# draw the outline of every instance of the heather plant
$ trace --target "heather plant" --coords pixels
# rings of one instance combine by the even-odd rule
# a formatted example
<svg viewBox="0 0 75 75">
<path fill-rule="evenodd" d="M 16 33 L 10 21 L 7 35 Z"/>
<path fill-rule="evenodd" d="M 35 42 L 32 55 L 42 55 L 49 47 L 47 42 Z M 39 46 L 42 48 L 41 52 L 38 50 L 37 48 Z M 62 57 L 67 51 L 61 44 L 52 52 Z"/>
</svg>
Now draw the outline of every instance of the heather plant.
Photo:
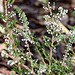
<svg viewBox="0 0 75 75">
<path fill-rule="evenodd" d="M 3 33 L 5 41 L 4 45 L 8 47 L 4 48 L 6 49 L 0 50 L 1 54 L 1 56 L 7 58 L 11 58 L 11 60 L 8 60 L 7 64 L 11 65 L 10 66 L 14 65 L 15 67 L 11 70 L 14 70 L 17 74 L 22 75 L 68 75 L 72 74 L 73 70 L 73 66 L 74 68 L 75 66 L 74 62 L 75 63 L 71 57 L 73 57 L 75 54 L 73 50 L 73 46 L 71 45 L 75 44 L 75 27 L 71 28 L 73 29 L 69 31 L 62 25 L 60 25 L 61 23 L 61 18 L 65 16 L 68 12 L 68 10 L 67 9 L 63 9 L 63 7 L 59 7 L 58 9 L 58 13 L 56 14 L 53 12 L 51 12 L 55 10 L 55 3 L 54 1 L 53 6 L 50 6 L 50 2 L 47 0 L 46 1 L 48 6 L 45 6 L 43 3 L 43 7 L 45 10 L 49 10 L 50 14 L 48 15 L 44 15 L 45 22 L 47 30 L 48 35 L 51 35 L 51 37 L 45 36 L 43 36 L 43 45 L 41 45 L 39 41 L 35 36 L 34 38 L 34 34 L 30 32 L 29 27 L 28 28 L 29 23 L 26 16 L 24 12 L 20 9 L 19 8 L 15 11 L 8 12 L 8 8 L 12 7 L 12 3 L 13 4 L 15 0 L 8 0 L 4 0 L 4 3 L 5 13 L 0 13 L 0 17 L 4 22 L 6 25 L 7 26 L 3 26 L 1 23 L 0 26 L 3 28 L 0 31 Z M 59 61 L 53 57 L 53 50 L 56 50 L 56 48 L 60 43 L 61 42 L 62 42 L 66 44 L 65 48 L 65 52 L 63 56 L 62 60 Z M 34 59 L 32 58 L 33 54 L 30 50 L 29 43 L 33 45 L 35 47 L 35 51 L 38 52 L 38 53 L 41 58 L 41 60 L 38 64 L 38 59 Z M 20 42 L 18 38 L 19 37 L 22 36 L 23 38 L 24 39 L 20 39 L 25 43 L 25 49 L 21 48 L 20 47 Z M 13 19 L 15 20 L 11 20 L 13 16 L 17 15 L 15 14 L 19 14 L 19 20 Z M 21 25 L 20 28 L 15 27 L 16 22 L 17 23 L 22 23 L 22 27 Z M 49 52 L 47 52 L 46 47 L 49 49 Z M 29 63 L 29 65 L 26 65 L 26 63 Z M 70 60 L 66 59 L 69 58 L 70 58 Z M 71 50 L 71 54 L 70 52 Z"/>
</svg>

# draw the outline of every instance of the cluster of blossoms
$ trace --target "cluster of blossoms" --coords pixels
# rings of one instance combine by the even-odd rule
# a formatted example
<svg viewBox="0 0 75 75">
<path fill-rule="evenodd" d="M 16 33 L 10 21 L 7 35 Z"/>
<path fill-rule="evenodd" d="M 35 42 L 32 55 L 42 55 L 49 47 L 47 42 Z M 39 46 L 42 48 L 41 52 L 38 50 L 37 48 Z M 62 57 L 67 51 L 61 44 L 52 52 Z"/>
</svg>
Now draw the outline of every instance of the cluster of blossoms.
<svg viewBox="0 0 75 75">
<path fill-rule="evenodd" d="M 5 14 L 2 14 L 2 18 L 3 22 L 7 23 L 6 22 L 6 17 L 3 15 Z M 12 6 L 13 5 L 9 4 L 10 3 L 6 1 L 5 4 L 5 6 L 6 4 L 8 8 Z M 8 16 L 8 14 L 6 14 L 4 15 Z M 1 0 L 1 2 L 2 2 L 2 1 Z M 6 8 L 5 7 L 5 9 L 6 9 Z"/>
<path fill-rule="evenodd" d="M 51 9 L 55 10 L 55 2 L 53 2 L 53 6 L 52 7 L 50 6 L 50 10 Z M 43 4 L 43 8 L 46 10 L 48 10 L 49 8 L 44 5 Z M 48 2 L 49 6 L 50 4 L 50 2 Z"/>
<path fill-rule="evenodd" d="M 4 15 L 8 16 L 8 20 L 11 20 L 9 19 L 16 15 L 17 14 L 13 11 L 9 12 L 7 12 L 9 13 Z M 2 15 L 2 18 L 3 22 L 7 23 L 6 22 L 6 16 L 5 18 L 3 13 Z M 10 22 L 9 21 L 9 23 L 10 23 Z"/>
<path fill-rule="evenodd" d="M 28 41 L 32 44 L 33 42 L 30 36 L 31 34 L 31 33 L 28 26 L 29 25 L 29 21 L 28 23 L 27 18 L 24 12 L 22 12 L 19 8 L 17 12 L 19 13 L 19 18 L 20 16 L 19 21 L 20 19 L 22 24 L 23 22 L 23 28 L 21 33 L 18 33 L 21 35 L 25 38 L 21 40 L 25 42 L 26 45 L 27 43 L 27 45 L 24 46 L 27 47 L 28 47 Z"/>
<path fill-rule="evenodd" d="M 66 52 L 70 51 L 72 47 L 72 45 L 73 44 L 69 43 L 65 46 L 67 46 L 67 48 Z"/>
<path fill-rule="evenodd" d="M 10 34 L 9 33 L 6 35 L 4 35 L 5 41 L 8 45 L 9 44 Z"/>
<path fill-rule="evenodd" d="M 1 17 L 4 23 L 6 23 L 6 18 L 4 14 L 2 13 L 0 13 L 1 14 L 0 18 Z"/>
<path fill-rule="evenodd" d="M 8 12 L 8 14 L 3 15 L 5 14 L 1 14 L 1 15 L 0 19 L 1 17 L 6 24 L 7 24 L 6 21 L 6 15 L 8 18 L 7 17 L 8 21 L 8 25 L 10 32 L 8 32 L 8 29 L 4 27 L 3 30 L 6 32 L 2 32 L 6 35 L 4 35 L 5 41 L 8 45 L 8 47 L 5 52 L 4 49 L 1 54 L 3 58 L 4 57 L 8 56 L 6 52 L 7 50 L 8 54 L 11 54 L 9 55 L 14 56 L 17 60 L 18 59 L 18 60 L 19 61 L 23 61 L 27 60 L 26 57 L 31 57 L 29 56 L 33 54 L 31 52 L 27 52 L 25 57 L 25 53 L 24 55 L 22 52 L 23 51 L 17 48 L 16 47 L 17 43 L 16 45 L 17 40 L 18 41 L 17 37 L 18 39 L 18 35 L 24 36 L 22 37 L 25 38 L 21 40 L 25 42 L 25 46 L 27 49 L 28 50 L 29 50 L 29 46 L 28 42 L 32 43 L 30 44 L 34 43 L 31 38 L 31 33 L 28 26 L 29 25 L 29 21 L 28 23 L 27 18 L 24 12 L 21 11 L 21 9 L 17 9 L 14 13 L 14 11 Z M 20 18 L 19 17 L 19 21 L 23 24 L 22 29 L 22 30 L 15 27 L 14 28 L 14 24 L 16 24 L 17 20 L 14 20 L 10 21 L 11 18 L 17 14 L 15 13 L 18 13 Z M 12 60 L 10 60 L 9 59 L 8 64 L 13 65 L 17 63 L 17 61 Z M 12 6 L 10 2 L 6 2 L 7 7 L 10 8 Z M 13 37 L 14 41 L 14 44 L 12 41 L 11 35 Z M 11 34 L 11 30 L 13 33 Z M 20 58 L 19 59 L 18 58 L 19 55 Z M 18 44 L 20 44 L 19 42 Z M 14 46 L 15 44 L 15 48 Z M 14 49 L 16 48 L 16 50 Z"/>
<path fill-rule="evenodd" d="M 48 8 L 46 7 L 42 7 L 46 10 L 48 10 Z"/>
<path fill-rule="evenodd" d="M 59 7 L 59 9 L 58 7 L 59 13 L 57 13 L 58 18 L 61 20 L 60 16 L 61 17 L 63 17 L 67 14 L 65 13 L 68 13 L 68 10 L 67 9 L 63 9 L 63 7 Z"/>
<path fill-rule="evenodd" d="M 4 23 L 5 22 L 6 24 L 6 19 L 2 19 Z"/>
<path fill-rule="evenodd" d="M 11 17 L 11 18 L 17 14 L 13 11 L 9 12 L 8 13 L 8 18 Z"/>
<path fill-rule="evenodd" d="M 73 37 L 71 38 L 74 38 L 75 40 L 75 29 L 71 30 L 70 29 L 69 35 Z M 72 41 L 72 40 L 71 39 L 71 41 Z"/>
<path fill-rule="evenodd" d="M 50 11 L 50 15 L 46 15 L 44 16 L 45 20 L 45 24 L 48 26 L 46 26 L 48 34 L 51 34 L 52 38 L 48 37 L 49 36 L 44 36 L 43 39 L 44 42 L 42 46 L 41 45 L 38 41 L 39 40 L 34 39 L 36 42 L 33 41 L 33 38 L 30 31 L 28 25 L 29 25 L 29 21 L 28 23 L 27 18 L 24 12 L 21 11 L 21 9 L 17 9 L 14 13 L 14 11 L 8 12 L 8 14 L 2 14 L 2 18 L 0 15 L 0 19 L 1 17 L 6 24 L 7 24 L 8 21 L 8 27 L 2 29 L 6 32 L 3 32 L 4 34 L 5 41 L 8 47 L 6 48 L 8 49 L 6 49 L 1 52 L 1 56 L 4 57 L 8 58 L 9 57 L 13 59 L 14 60 L 10 60 L 6 63 L 9 64 L 11 66 L 15 64 L 19 64 L 21 67 L 21 65 L 26 68 L 23 70 L 25 71 L 21 70 L 21 72 L 23 71 L 22 75 L 23 74 L 25 73 L 26 75 L 30 74 L 30 75 L 34 73 L 32 72 L 39 74 L 37 75 L 42 75 L 43 73 L 46 74 L 51 74 L 49 73 L 53 74 L 57 72 L 58 71 L 63 74 L 62 66 L 59 66 L 64 62 L 62 61 L 61 60 L 60 64 L 57 61 L 54 57 L 51 56 L 53 55 L 52 52 L 58 53 L 56 52 L 56 48 L 61 41 L 65 42 L 64 40 L 68 39 L 69 41 L 67 43 L 64 56 L 65 59 L 63 60 L 67 60 L 67 57 L 69 54 L 70 49 L 71 51 L 72 43 L 75 43 L 75 30 L 70 31 L 69 34 L 70 36 L 63 34 L 62 29 L 63 31 L 63 27 L 60 27 L 59 24 L 62 16 L 63 17 L 64 17 L 68 11 L 69 10 L 66 10 L 61 7 L 58 8 L 58 13 L 56 14 L 52 13 L 52 10 L 55 10 L 55 3 L 53 3 L 53 7 L 49 6 L 50 2 L 46 2 L 48 3 L 48 7 L 42 7 L 46 10 L 49 10 Z M 37 60 L 32 58 L 32 54 L 33 55 L 30 51 L 29 45 L 29 41 L 32 44 L 34 44 L 35 48 L 40 56 L 42 61 L 40 62 L 42 63 L 38 64 L 38 58 Z M 20 37 L 20 36 L 24 37 L 20 40 L 25 44 L 24 46 L 25 48 L 24 50 L 19 47 L 20 45 L 20 41 L 19 42 L 18 37 Z M 7 8 L 9 8 L 13 6 L 10 4 L 12 4 L 14 0 L 8 0 L 8 2 L 6 2 Z M 16 15 L 16 12 L 19 16 L 19 20 L 14 20 L 10 21 L 11 18 Z M 22 24 L 22 26 L 18 26 L 22 28 L 18 28 L 15 24 L 21 22 Z M 25 65 L 25 62 L 27 62 L 31 64 L 27 66 L 28 65 Z M 50 52 L 49 53 L 46 51 L 46 47 Z M 47 60 L 49 64 L 46 63 L 45 59 Z M 7 19 L 7 23 L 6 21 L 6 17 L 8 17 Z M 66 69 L 64 72 L 67 71 Z M 54 73 L 52 72 L 53 70 L 54 72 Z M 49 0 L 45 0 L 47 1 Z M 25 50 L 26 48 L 26 52 Z M 18 73 L 20 73 L 19 71 Z M 46 58 L 43 58 L 44 57 Z M 30 66 L 30 69 L 29 67 Z M 22 70 L 22 67 L 21 68 Z M 26 69 L 28 70 L 25 70 Z"/>
<path fill-rule="evenodd" d="M 6 63 L 11 66 L 17 63 L 17 61 L 11 60 L 10 60 Z"/>
<path fill-rule="evenodd" d="M 10 53 L 12 56 L 16 55 L 14 53 L 14 48 L 12 43 L 13 42 L 9 43 L 9 45 L 7 49 L 6 49 L 9 53 L 10 51 Z"/>
<path fill-rule="evenodd" d="M 37 71 L 38 75 L 42 74 L 44 72 L 48 69 L 46 66 L 41 64 L 39 70 Z"/>
<path fill-rule="evenodd" d="M 73 42 L 74 43 L 75 42 L 75 30 L 71 31 L 69 33 L 70 36 L 63 34 L 65 32 L 63 31 L 63 27 L 60 27 L 59 24 L 60 24 L 60 21 L 62 17 L 64 17 L 68 13 L 68 10 L 67 9 L 63 9 L 63 7 L 60 7 L 58 8 L 58 13 L 56 15 L 50 11 L 50 15 L 46 15 L 44 17 L 45 18 L 45 23 L 47 26 L 46 26 L 48 34 L 54 35 L 54 39 L 53 42 L 56 42 L 59 43 L 64 40 L 63 39 L 67 40 L 66 39 L 69 39 L 70 43 L 67 44 L 67 46 L 66 46 L 65 55 L 64 55 L 65 60 L 67 59 L 67 55 L 69 55 L 69 53 L 68 53 L 71 50 L 72 44 L 71 44 Z M 54 8 L 50 6 L 49 8 L 50 8 L 51 11 L 53 9 L 54 10 L 55 7 Z M 47 44 L 47 41 L 45 40 L 45 45 L 47 45 L 48 46 L 49 43 Z M 53 51 L 55 51 L 56 54 L 56 47 L 53 48 Z M 45 7 L 47 9 L 47 7 Z M 73 36 L 71 37 L 71 36 Z M 65 38 L 67 38 L 65 39 Z M 54 45 L 53 46 L 54 46 Z"/>
<path fill-rule="evenodd" d="M 65 62 L 67 59 L 67 58 L 69 55 L 69 51 L 71 51 L 72 45 L 73 44 L 69 43 L 66 45 L 65 54 L 64 56 L 63 54 L 64 60 Z M 67 63 L 64 62 L 64 63 L 65 64 Z"/>
<path fill-rule="evenodd" d="M 9 8 L 12 7 L 12 3 L 11 5 L 10 2 L 6 2 L 7 4 L 8 9 Z"/>
<path fill-rule="evenodd" d="M 68 12 L 68 10 L 67 9 L 63 9 L 63 7 L 59 7 L 58 9 L 58 13 L 55 15 L 54 13 L 50 12 L 50 15 L 46 15 L 44 16 L 45 20 L 45 23 L 47 26 L 46 25 L 48 34 L 54 35 L 53 34 L 57 36 L 60 35 L 58 34 L 62 32 L 63 33 L 65 32 L 61 30 L 63 30 L 63 27 L 59 26 L 59 25 L 61 18 L 65 16 Z M 50 5 L 50 8 L 51 10 L 54 9 L 55 7 L 55 3 L 52 8 Z M 60 38 L 63 36 L 62 33 Z M 58 42 L 62 40 L 60 39 L 59 39 Z M 44 8 L 46 8 L 45 6 Z M 53 8 L 53 7 L 54 7 L 54 8 Z"/>
<path fill-rule="evenodd" d="M 8 56 L 7 52 L 3 50 L 1 53 L 1 56 L 7 58 L 8 58 Z"/>
<path fill-rule="evenodd" d="M 28 75 L 32 74 L 32 70 L 31 72 L 25 72 L 24 74 Z"/>
</svg>

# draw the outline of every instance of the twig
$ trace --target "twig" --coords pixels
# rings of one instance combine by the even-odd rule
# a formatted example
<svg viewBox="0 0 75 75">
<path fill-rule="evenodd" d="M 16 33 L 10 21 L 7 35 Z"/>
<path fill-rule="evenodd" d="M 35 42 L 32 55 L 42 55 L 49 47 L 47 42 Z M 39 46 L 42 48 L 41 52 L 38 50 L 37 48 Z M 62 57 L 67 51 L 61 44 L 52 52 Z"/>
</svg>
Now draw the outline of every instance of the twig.
<svg viewBox="0 0 75 75">
<path fill-rule="evenodd" d="M 6 22 L 6 26 L 8 30 L 9 33 L 10 31 L 10 36 L 12 41 L 14 45 L 14 49 L 16 53 L 15 41 L 14 43 L 13 35 L 12 37 L 13 31 L 11 29 L 11 32 L 8 25 L 8 21 L 7 10 L 7 4 L 6 6 L 7 1 L 5 0 L 4 1 L 5 6 L 5 10 Z M 21 71 L 21 66 L 19 64 L 19 68 Z M 16 55 L 17 57 L 17 54 Z"/>
<path fill-rule="evenodd" d="M 33 67 L 33 63 L 30 50 L 29 48 L 29 44 L 28 47 L 28 48 L 31 60 L 31 67 Z M 33 72 L 34 72 L 33 68 L 32 71 Z"/>
<path fill-rule="evenodd" d="M 19 72 L 21 71 L 21 66 L 18 62 Z M 20 75 L 22 75 L 21 73 Z"/>
<path fill-rule="evenodd" d="M 5 0 L 4 1 L 5 6 L 5 10 L 6 22 L 6 26 L 9 32 L 10 30 L 9 29 L 7 19 L 8 21 L 7 10 L 7 4 L 6 6 L 7 1 Z"/>
<path fill-rule="evenodd" d="M 52 47 L 53 49 L 52 45 L 53 47 L 54 36 L 52 34 L 52 40 L 50 52 L 50 56 L 49 67 L 49 75 L 51 71 L 51 65 L 52 53 Z M 48 6 L 50 14 L 52 14 L 52 13 L 49 3 Z M 54 35 L 55 29 L 54 27 L 53 33 Z M 54 18 L 52 17 L 53 22 L 54 22 Z"/>
<path fill-rule="evenodd" d="M 50 57 L 49 68 L 49 75 L 51 70 L 51 65 L 52 53 L 52 47 L 53 49 L 52 45 L 53 47 L 54 36 L 52 36 L 52 40 L 50 52 Z"/>
<path fill-rule="evenodd" d="M 52 12 L 49 4 L 48 5 L 49 11 L 52 16 Z M 52 17 L 53 22 L 54 22 L 54 18 Z"/>
</svg>

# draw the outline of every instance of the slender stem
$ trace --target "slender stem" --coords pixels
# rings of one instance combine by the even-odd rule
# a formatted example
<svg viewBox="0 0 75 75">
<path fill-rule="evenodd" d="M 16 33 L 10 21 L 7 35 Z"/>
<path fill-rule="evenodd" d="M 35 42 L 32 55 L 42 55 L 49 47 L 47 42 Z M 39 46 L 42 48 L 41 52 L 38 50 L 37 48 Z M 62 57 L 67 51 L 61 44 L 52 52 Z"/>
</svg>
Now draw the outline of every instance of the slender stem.
<svg viewBox="0 0 75 75">
<path fill-rule="evenodd" d="M 21 71 L 21 66 L 18 62 L 19 72 Z M 22 74 L 23 73 L 19 74 L 22 75 Z"/>
<path fill-rule="evenodd" d="M 7 19 L 8 21 L 7 11 L 7 7 L 6 2 L 8 1 L 4 0 L 5 7 L 5 11 L 6 21 L 6 26 L 9 32 L 10 30 L 9 29 Z"/>
<path fill-rule="evenodd" d="M 48 5 L 49 11 L 52 16 L 52 12 L 49 4 Z M 52 17 L 53 22 L 54 22 L 54 18 Z"/>
<path fill-rule="evenodd" d="M 31 60 L 30 63 L 31 61 L 31 67 L 33 67 L 33 63 L 30 50 L 29 48 L 29 44 L 28 47 L 28 48 Z M 33 72 L 34 72 L 33 68 L 32 71 Z"/>
<path fill-rule="evenodd" d="M 39 46 L 41 45 L 37 44 L 36 48 L 39 55 L 40 56 L 42 61 L 45 65 L 46 66 L 47 66 L 42 56 L 41 55 L 40 51 L 39 51 L 37 46 L 41 47 Z M 45 51 L 43 48 L 41 49 Z M 32 39 L 34 38 L 32 37 L 31 35 Z"/>
<path fill-rule="evenodd" d="M 64 60 L 67 54 L 67 52 L 66 52 L 64 57 L 63 60 L 62 65 L 64 65 Z M 52 12 L 48 3 L 48 7 L 51 14 L 52 14 Z M 64 37 L 64 41 L 67 45 L 67 43 L 65 39 Z M 54 22 L 54 18 L 52 17 L 53 22 Z M 69 37 L 70 35 L 66 33 Z M 59 34 L 61 35 L 60 31 Z M 60 71 L 59 74 L 60 75 Z M 55 17 L 55 16 L 54 15 L 54 17 Z M 55 32 L 55 29 L 54 30 Z M 62 29 L 62 31 L 63 31 L 63 30 Z M 54 33 L 54 32 L 53 31 L 53 33 Z M 68 68 L 68 67 L 67 66 L 67 68 Z"/>
<path fill-rule="evenodd" d="M 52 54 L 52 50 L 53 46 L 54 36 L 52 34 L 52 40 L 50 52 L 50 56 L 49 67 L 49 73 L 50 75 L 51 68 L 51 64 Z M 48 6 L 50 14 L 52 14 L 52 13 L 49 3 Z M 52 18 L 53 22 L 55 22 L 53 16 Z M 54 35 L 55 29 L 54 27 L 53 33 Z M 50 20 L 50 22 L 51 22 L 51 21 Z"/>
<path fill-rule="evenodd" d="M 59 74 L 60 75 L 60 71 Z"/>
<path fill-rule="evenodd" d="M 50 52 L 50 56 L 49 67 L 49 75 L 51 71 L 51 64 L 52 54 L 52 50 L 53 46 L 54 36 L 52 36 L 52 40 Z"/>
<path fill-rule="evenodd" d="M 13 31 L 12 30 L 10 31 L 8 24 L 8 18 L 7 13 L 8 9 L 7 11 L 7 4 L 6 6 L 7 1 L 5 0 L 4 1 L 5 6 L 5 10 L 6 22 L 6 26 L 8 30 L 8 31 L 10 34 L 11 39 L 13 44 L 14 44 L 14 49 L 16 53 L 16 49 L 14 40 L 13 35 L 12 37 Z M 19 65 L 18 64 L 19 70 L 21 70 L 21 66 Z M 17 54 L 16 55 L 17 57 Z"/>
</svg>

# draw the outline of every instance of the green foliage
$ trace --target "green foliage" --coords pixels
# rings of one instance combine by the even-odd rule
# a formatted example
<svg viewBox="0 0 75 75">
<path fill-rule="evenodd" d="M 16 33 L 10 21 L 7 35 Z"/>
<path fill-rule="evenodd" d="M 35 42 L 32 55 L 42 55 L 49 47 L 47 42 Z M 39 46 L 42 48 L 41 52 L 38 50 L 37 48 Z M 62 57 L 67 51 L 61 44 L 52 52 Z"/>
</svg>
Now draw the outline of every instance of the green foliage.
<svg viewBox="0 0 75 75">
<path fill-rule="evenodd" d="M 73 13 L 74 17 L 75 15 L 75 10 Z"/>
<path fill-rule="evenodd" d="M 48 5 L 49 0 L 46 0 L 46 1 Z"/>
<path fill-rule="evenodd" d="M 61 27 L 60 29 L 59 24 L 62 16 L 63 17 L 64 17 L 68 11 L 69 10 L 66 10 L 61 7 L 58 8 L 58 12 L 55 16 L 55 13 L 51 11 L 54 10 L 55 10 L 55 2 L 53 2 L 53 6 L 51 7 L 50 5 L 51 12 L 50 10 L 50 15 L 44 15 L 44 18 L 46 23 L 46 27 L 48 35 L 51 35 L 49 36 L 43 36 L 43 43 L 41 44 L 34 34 L 35 33 L 31 33 L 28 26 L 29 24 L 28 20 L 27 19 L 26 14 L 19 8 L 15 11 L 10 12 L 9 14 L 1 13 L 0 14 L 0 19 L 2 19 L 6 25 L 7 26 L 3 26 L 1 23 L 0 26 L 3 28 L 1 29 L 0 30 L 3 34 L 4 35 L 5 43 L 3 44 L 7 45 L 7 48 L 1 52 L 1 56 L 6 58 L 10 57 L 11 59 L 12 60 L 8 59 L 10 60 L 6 63 L 12 66 L 12 65 L 16 66 L 11 70 L 13 70 L 20 75 L 45 75 L 43 74 L 48 75 L 70 75 L 71 72 L 72 74 L 73 68 L 75 65 L 73 60 L 75 59 L 70 58 L 74 56 L 74 52 L 73 49 L 72 44 L 75 44 L 75 27 L 73 27 L 72 31 L 71 29 L 69 33 L 68 34 L 68 35 L 63 32 L 63 28 Z M 61 42 L 66 44 L 65 47 L 65 52 L 61 61 L 60 59 L 59 61 L 54 57 L 53 52 L 53 51 L 57 51 L 57 47 L 60 43 Z M 39 59 L 35 58 L 34 57 L 32 53 L 30 48 L 30 44 L 32 45 L 34 49 L 32 50 L 35 50 L 36 54 L 39 54 L 39 55 L 41 59 L 39 62 Z M 9 5 L 13 4 L 15 0 L 8 0 L 7 3 L 7 8 L 5 7 L 7 9 L 4 10 L 7 10 L 8 7 L 9 9 Z M 16 12 L 19 16 L 19 20 L 14 19 L 13 21 L 12 18 L 12 17 L 16 15 Z M 21 28 L 19 28 L 15 27 L 16 22 L 17 23 L 22 23 Z M 21 41 L 26 45 L 24 45 L 24 48 L 23 48 L 20 46 Z M 44 9 L 49 10 L 49 7 L 48 7 L 47 7 L 43 4 Z M 22 37 L 24 38 L 19 41 L 19 37 L 23 36 Z M 48 5 L 49 6 L 49 0 L 46 0 L 46 1 Z M 75 11 L 73 13 L 75 16 Z M 35 55 L 35 56 L 36 57 L 37 55 Z M 67 59 L 69 58 L 70 60 Z M 7 16 L 7 20 L 6 18 Z M 4 33 L 3 31 L 4 29 Z M 71 50 L 71 54 L 70 52 Z"/>
<path fill-rule="evenodd" d="M 20 46 L 20 41 L 16 40 L 16 44 L 15 42 L 16 46 L 16 47 Z"/>
<path fill-rule="evenodd" d="M 44 8 L 47 7 L 43 4 L 42 4 Z"/>
</svg>

